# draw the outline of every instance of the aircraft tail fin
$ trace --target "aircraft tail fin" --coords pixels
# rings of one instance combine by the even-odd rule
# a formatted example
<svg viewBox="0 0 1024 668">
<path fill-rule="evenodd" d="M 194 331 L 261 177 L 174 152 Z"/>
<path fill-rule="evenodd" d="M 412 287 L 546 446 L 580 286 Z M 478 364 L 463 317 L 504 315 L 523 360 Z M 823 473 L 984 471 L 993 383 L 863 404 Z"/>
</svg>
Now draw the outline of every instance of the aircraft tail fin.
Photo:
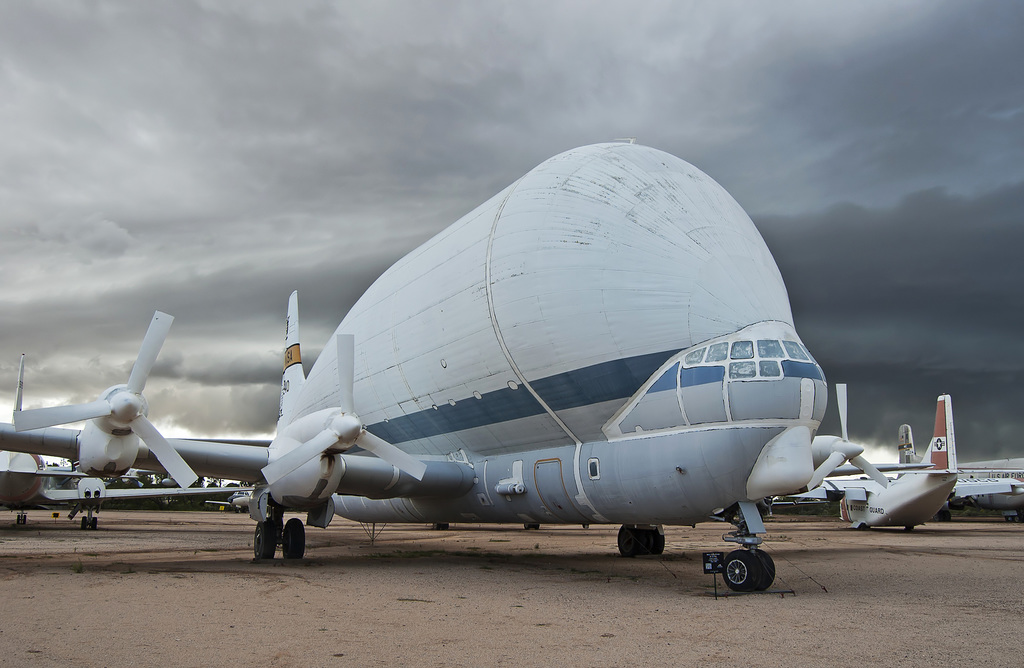
<svg viewBox="0 0 1024 668">
<path fill-rule="evenodd" d="M 934 468 L 929 471 L 948 471 L 955 472 L 957 468 L 957 463 L 955 447 L 955 439 L 951 398 L 949 394 L 938 396 L 934 434 L 925 457 L 925 461 L 930 461 Z"/>
<path fill-rule="evenodd" d="M 294 405 L 305 379 L 301 358 L 299 338 L 298 309 L 297 291 L 294 291 L 289 297 L 286 321 L 286 334 L 284 360 L 279 408 L 278 431 L 291 422 L 294 416 Z"/>
<path fill-rule="evenodd" d="M 918 463 L 918 460 L 914 444 L 911 426 L 907 424 L 904 424 L 899 427 L 898 438 L 899 464 L 909 464 Z"/>
</svg>

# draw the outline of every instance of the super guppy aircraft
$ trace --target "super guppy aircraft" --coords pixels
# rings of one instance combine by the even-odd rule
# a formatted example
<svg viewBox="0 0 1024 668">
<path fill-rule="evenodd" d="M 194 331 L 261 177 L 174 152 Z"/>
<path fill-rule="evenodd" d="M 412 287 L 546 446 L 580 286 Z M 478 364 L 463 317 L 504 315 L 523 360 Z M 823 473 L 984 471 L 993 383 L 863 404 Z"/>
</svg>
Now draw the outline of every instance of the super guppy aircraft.
<svg viewBox="0 0 1024 668">
<path fill-rule="evenodd" d="M 736 589 L 768 588 L 775 568 L 759 545 L 764 528 L 755 505 L 761 498 L 804 490 L 816 467 L 811 446 L 828 398 L 823 373 L 797 336 L 783 278 L 753 222 L 723 188 L 695 167 L 664 152 L 634 144 L 608 143 L 576 148 L 544 162 L 389 268 L 353 306 L 305 378 L 299 356 L 297 300 L 290 299 L 278 434 L 268 448 L 168 439 L 195 473 L 255 482 L 250 513 L 256 521 L 256 557 L 273 557 L 279 543 L 286 558 L 303 556 L 304 523 L 285 512 L 307 511 L 306 525 L 326 526 L 334 514 L 365 522 L 620 523 L 619 550 L 627 556 L 664 550 L 663 525 L 689 525 L 718 516 L 737 525 L 730 538 L 742 546 L 727 557 L 727 582 Z M 31 432 L 0 428 L 0 447 L 63 457 L 80 438 L 76 430 L 47 428 L 35 421 Z M 145 444 L 139 445 L 134 467 L 162 468 Z"/>
</svg>

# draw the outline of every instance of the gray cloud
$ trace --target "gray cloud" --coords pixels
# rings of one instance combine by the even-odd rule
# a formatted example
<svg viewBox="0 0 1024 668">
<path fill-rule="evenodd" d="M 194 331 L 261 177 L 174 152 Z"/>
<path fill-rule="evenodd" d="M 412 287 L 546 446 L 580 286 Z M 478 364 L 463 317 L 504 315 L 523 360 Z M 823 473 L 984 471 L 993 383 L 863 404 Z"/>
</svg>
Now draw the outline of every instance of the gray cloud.
<svg viewBox="0 0 1024 668">
<path fill-rule="evenodd" d="M 757 221 L 787 281 L 798 329 L 832 381 L 849 383 L 853 433 L 877 442 L 894 443 L 897 426 L 905 421 L 918 428 L 919 437 L 930 436 L 936 395 L 946 392 L 953 394 L 961 454 L 968 457 L 997 452 L 1008 456 L 1019 452 L 1019 437 L 1024 421 L 1012 407 L 1024 404 L 1024 392 L 1018 380 L 1024 369 L 1024 353 L 1018 340 L 1024 327 L 1024 302 L 1020 295 L 1024 272 L 1019 256 L 1024 246 L 1024 186 L 1023 182 L 970 198 L 935 189 L 913 193 L 891 209 L 868 209 L 852 205 L 837 206 L 823 212 L 793 217 L 760 217 Z M 822 429 L 837 429 L 834 414 Z"/>
<path fill-rule="evenodd" d="M 650 1 L 640 7 L 609 2 L 482 4 L 185 1 L 170 2 L 6 3 L 0 9 L 0 407 L 14 384 L 19 352 L 29 354 L 26 401 L 89 400 L 110 384 L 123 382 L 154 309 L 177 317 L 148 394 L 165 427 L 208 435 L 265 433 L 274 426 L 283 313 L 289 292 L 299 288 L 307 362 L 361 292 L 392 262 L 551 155 L 574 146 L 627 136 L 685 158 L 720 181 L 758 221 L 786 277 L 801 333 L 833 379 L 850 381 L 855 433 L 886 440 L 905 414 L 926 414 L 936 392 L 956 389 L 958 422 L 986 452 L 1013 450 L 1015 389 L 1020 357 L 1004 353 L 1019 325 L 1018 215 L 1024 171 L 1024 44 L 1016 34 L 1024 10 L 1012 3 L 921 2 L 825 4 L 814 2 L 690 4 Z"/>
</svg>

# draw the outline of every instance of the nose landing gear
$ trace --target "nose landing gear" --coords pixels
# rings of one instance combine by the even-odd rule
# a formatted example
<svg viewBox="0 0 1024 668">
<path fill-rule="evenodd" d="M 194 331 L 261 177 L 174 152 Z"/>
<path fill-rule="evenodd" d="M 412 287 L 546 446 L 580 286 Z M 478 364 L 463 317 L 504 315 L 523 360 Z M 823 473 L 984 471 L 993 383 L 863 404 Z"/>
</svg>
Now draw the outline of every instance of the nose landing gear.
<svg viewBox="0 0 1024 668">
<path fill-rule="evenodd" d="M 763 540 L 758 534 L 767 533 L 755 504 L 750 502 L 740 502 L 726 513 L 726 519 L 736 526 L 735 530 L 723 536 L 724 541 L 739 543 L 742 547 L 729 553 L 725 560 L 723 575 L 725 582 L 730 589 L 740 592 L 761 591 L 767 590 L 774 583 L 776 572 L 774 561 L 769 554 L 759 548 Z"/>
</svg>

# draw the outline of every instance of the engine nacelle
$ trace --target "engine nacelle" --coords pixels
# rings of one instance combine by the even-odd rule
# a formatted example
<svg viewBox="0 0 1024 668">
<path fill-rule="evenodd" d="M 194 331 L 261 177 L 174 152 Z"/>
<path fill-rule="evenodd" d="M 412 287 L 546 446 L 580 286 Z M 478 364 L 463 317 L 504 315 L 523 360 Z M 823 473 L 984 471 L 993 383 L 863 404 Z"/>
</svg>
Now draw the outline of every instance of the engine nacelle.
<svg viewBox="0 0 1024 668">
<path fill-rule="evenodd" d="M 105 476 L 121 475 L 134 465 L 140 450 L 140 438 L 129 429 L 112 429 L 108 432 L 101 427 L 98 419 L 86 423 L 79 435 L 79 469 L 86 473 Z"/>
<path fill-rule="evenodd" d="M 275 502 L 290 508 L 309 508 L 320 505 L 336 491 L 345 471 L 345 466 L 340 455 L 325 455 L 307 462 L 291 473 L 269 486 L 269 491 Z"/>
</svg>

